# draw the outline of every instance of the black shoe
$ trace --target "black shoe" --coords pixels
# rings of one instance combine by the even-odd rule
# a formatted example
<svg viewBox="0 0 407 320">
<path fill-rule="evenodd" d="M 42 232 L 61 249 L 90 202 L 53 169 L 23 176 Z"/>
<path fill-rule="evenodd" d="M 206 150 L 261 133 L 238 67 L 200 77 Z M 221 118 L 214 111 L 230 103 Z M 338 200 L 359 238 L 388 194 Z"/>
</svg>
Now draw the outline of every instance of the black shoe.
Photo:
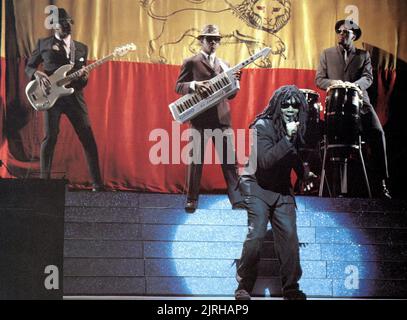
<svg viewBox="0 0 407 320">
<path fill-rule="evenodd" d="M 188 213 L 194 213 L 197 208 L 198 202 L 197 200 L 188 199 L 185 205 L 185 211 Z"/>
<path fill-rule="evenodd" d="M 286 291 L 283 296 L 284 300 L 307 300 L 307 298 L 305 294 L 300 290 L 288 290 L 290 291 Z"/>
<path fill-rule="evenodd" d="M 239 289 L 235 291 L 235 300 L 251 300 L 251 296 L 250 295 L 246 290 L 242 289 Z"/>
<path fill-rule="evenodd" d="M 241 210 L 246 209 L 246 205 L 245 205 L 244 201 L 240 201 L 232 205 L 232 209 L 235 210 Z"/>
<path fill-rule="evenodd" d="M 104 192 L 105 190 L 104 186 L 99 184 L 93 184 L 92 187 L 92 192 Z"/>
</svg>

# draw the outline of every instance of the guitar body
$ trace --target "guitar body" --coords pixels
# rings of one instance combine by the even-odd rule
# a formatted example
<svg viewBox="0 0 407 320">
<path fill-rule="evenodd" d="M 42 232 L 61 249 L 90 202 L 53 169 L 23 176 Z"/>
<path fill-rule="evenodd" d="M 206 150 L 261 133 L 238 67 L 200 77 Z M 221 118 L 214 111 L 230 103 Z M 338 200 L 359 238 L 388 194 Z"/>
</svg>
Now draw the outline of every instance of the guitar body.
<svg viewBox="0 0 407 320">
<path fill-rule="evenodd" d="M 74 88 L 67 88 L 64 86 L 58 86 L 58 82 L 66 77 L 67 73 L 74 67 L 71 65 L 64 65 L 58 69 L 49 77 L 51 84 L 51 88 L 49 93 L 44 92 L 41 87 L 38 81 L 34 80 L 29 83 L 26 88 L 26 95 L 31 105 L 35 110 L 40 111 L 44 111 L 48 110 L 53 107 L 57 100 L 61 97 L 70 95 L 74 93 Z"/>
</svg>

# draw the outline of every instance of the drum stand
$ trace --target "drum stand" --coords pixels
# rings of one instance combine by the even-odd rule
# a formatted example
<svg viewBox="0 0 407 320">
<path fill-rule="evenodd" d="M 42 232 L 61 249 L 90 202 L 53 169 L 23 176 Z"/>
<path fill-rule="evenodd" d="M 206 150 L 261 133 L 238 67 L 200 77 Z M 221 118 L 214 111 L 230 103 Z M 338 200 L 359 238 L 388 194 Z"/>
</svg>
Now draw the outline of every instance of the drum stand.
<svg viewBox="0 0 407 320">
<path fill-rule="evenodd" d="M 322 143 L 321 139 L 314 147 L 310 146 L 307 146 L 299 149 L 299 153 L 303 163 L 308 166 L 310 171 L 314 173 L 321 172 L 322 164 L 322 155 L 321 151 L 322 147 Z M 297 180 L 297 184 L 295 186 L 295 192 L 300 195 L 311 195 L 318 196 L 319 187 L 315 186 L 316 187 L 310 190 L 311 191 L 302 190 L 301 185 L 301 180 Z M 325 179 L 326 186 L 329 194 L 331 194 L 330 187 Z"/>
<path fill-rule="evenodd" d="M 372 198 L 372 196 L 369 182 L 365 165 L 364 158 L 362 152 L 362 145 L 361 136 L 359 135 L 357 144 L 329 144 L 326 135 L 324 135 L 323 152 L 323 160 L 322 165 L 321 180 L 319 188 L 319 197 L 323 196 L 324 183 L 326 179 L 326 181 L 330 197 L 332 196 L 331 191 L 330 193 L 328 182 L 326 178 L 326 169 L 328 150 L 349 148 L 357 150 L 362 165 L 364 176 L 366 186 L 369 198 Z M 342 162 L 340 168 L 340 178 L 341 194 L 347 194 L 348 190 L 347 176 L 348 166 L 348 162 L 349 156 L 341 158 Z M 337 160 L 335 157 L 333 160 Z"/>
</svg>

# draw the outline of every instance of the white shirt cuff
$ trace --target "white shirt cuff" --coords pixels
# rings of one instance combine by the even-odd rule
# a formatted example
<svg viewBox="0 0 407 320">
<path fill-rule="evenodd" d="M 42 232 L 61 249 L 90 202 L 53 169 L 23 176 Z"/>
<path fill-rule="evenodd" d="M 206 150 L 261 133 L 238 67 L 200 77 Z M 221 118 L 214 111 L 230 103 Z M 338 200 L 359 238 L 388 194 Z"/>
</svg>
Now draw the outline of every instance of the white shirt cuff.
<svg viewBox="0 0 407 320">
<path fill-rule="evenodd" d="M 192 81 L 190 84 L 190 86 L 189 86 L 192 91 L 195 91 L 196 87 L 196 81 Z"/>
</svg>

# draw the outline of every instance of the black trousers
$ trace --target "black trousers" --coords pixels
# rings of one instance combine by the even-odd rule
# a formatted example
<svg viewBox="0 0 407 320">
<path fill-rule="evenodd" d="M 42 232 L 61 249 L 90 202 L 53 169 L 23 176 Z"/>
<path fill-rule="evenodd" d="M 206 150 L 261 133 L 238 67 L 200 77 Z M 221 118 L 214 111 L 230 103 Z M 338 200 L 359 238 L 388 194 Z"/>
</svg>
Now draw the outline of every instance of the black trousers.
<svg viewBox="0 0 407 320">
<path fill-rule="evenodd" d="M 207 142 L 212 138 L 212 140 L 218 155 L 222 154 L 221 164 L 222 170 L 227 186 L 228 196 L 231 204 L 235 204 L 243 200 L 239 190 L 238 189 L 238 179 L 236 161 L 236 157 L 233 145 L 233 138 L 230 126 L 223 126 L 219 125 L 211 128 L 208 130 L 219 130 L 218 133 L 223 133 L 222 141 L 217 143 L 215 136 L 211 137 L 205 134 L 205 128 L 201 128 L 192 126 L 196 134 L 192 135 L 191 138 L 193 142 L 193 149 L 190 154 L 193 161 L 188 167 L 188 173 L 187 182 L 188 188 L 187 195 L 188 199 L 194 200 L 198 200 L 203 166 L 205 158 L 205 150 Z"/>
<path fill-rule="evenodd" d="M 59 132 L 59 125 L 62 114 L 66 115 L 71 123 L 84 149 L 89 171 L 92 179 L 92 183 L 97 184 L 102 184 L 102 182 L 99 165 L 97 146 L 90 124 L 88 114 L 86 108 L 79 104 L 79 103 L 74 95 L 60 98 L 55 105 L 55 106 L 44 113 L 44 124 L 45 136 L 41 146 L 40 162 L 42 179 L 51 179 L 51 172 L 53 156 Z"/>
<path fill-rule="evenodd" d="M 373 163 L 373 168 L 376 173 L 381 179 L 385 179 L 389 177 L 388 170 L 388 166 L 386 149 L 386 145 L 385 134 L 379 119 L 373 107 L 366 105 L 365 108 L 367 108 L 367 112 L 361 114 L 362 128 L 362 134 L 366 139 L 371 150 L 371 159 Z"/>
<path fill-rule="evenodd" d="M 292 196 L 280 196 L 275 205 L 271 206 L 259 198 L 252 196 L 245 197 L 245 203 L 247 207 L 248 217 L 248 234 L 243 246 L 241 257 L 237 269 L 237 278 L 239 282 L 238 289 L 244 289 L 250 293 L 254 286 L 257 276 L 257 268 L 260 257 L 260 252 L 267 230 L 267 224 L 270 219 L 272 227 L 276 255 L 280 264 L 280 273 L 282 284 L 283 294 L 291 290 L 298 290 L 299 286 L 298 282 L 302 274 L 299 255 L 299 243 L 297 234 L 296 219 L 296 209 Z"/>
</svg>

